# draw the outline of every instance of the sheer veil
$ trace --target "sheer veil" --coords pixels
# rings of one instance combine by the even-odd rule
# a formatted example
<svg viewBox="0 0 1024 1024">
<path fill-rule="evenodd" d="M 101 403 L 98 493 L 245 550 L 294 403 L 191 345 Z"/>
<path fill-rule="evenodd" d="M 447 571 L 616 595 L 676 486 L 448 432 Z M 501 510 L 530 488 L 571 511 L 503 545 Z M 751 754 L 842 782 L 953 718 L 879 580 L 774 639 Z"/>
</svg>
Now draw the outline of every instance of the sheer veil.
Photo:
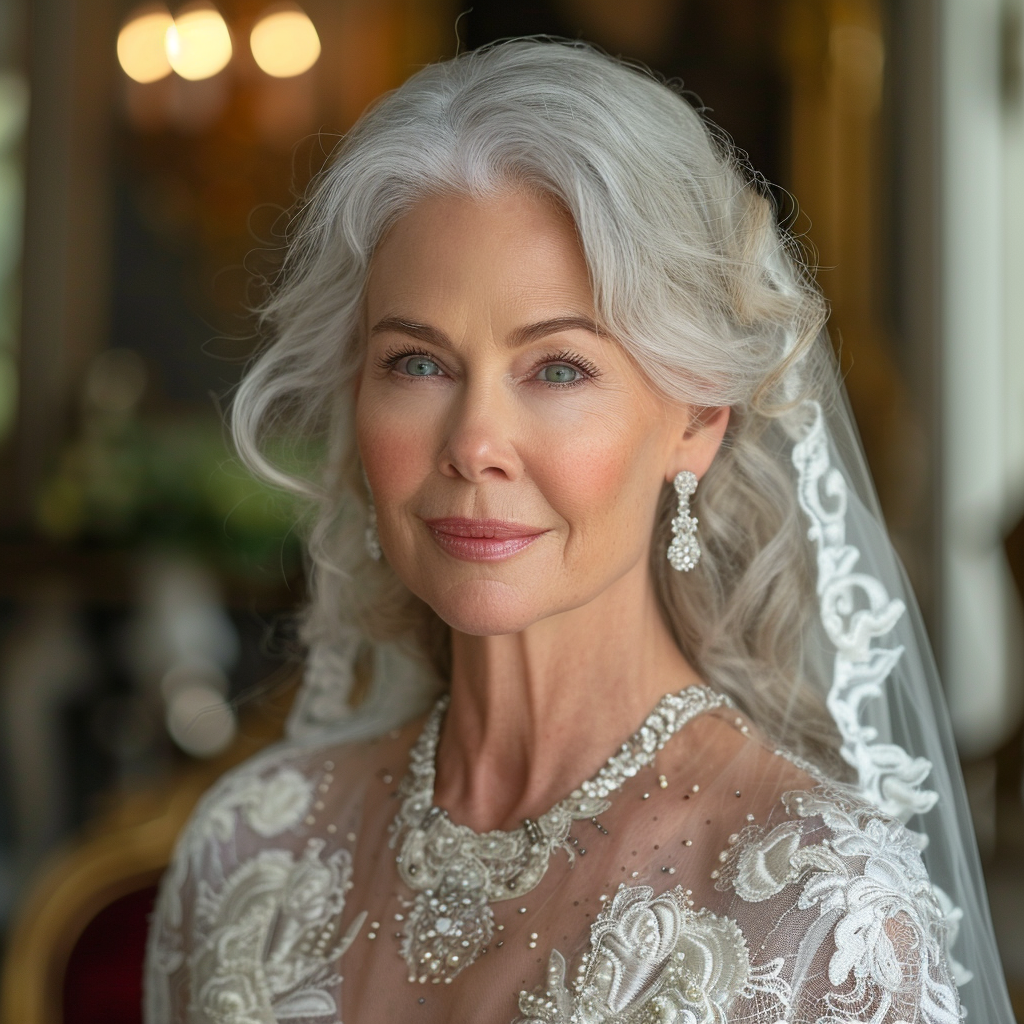
<svg viewBox="0 0 1024 1024">
<path fill-rule="evenodd" d="M 844 401 L 829 412 L 816 414 L 792 453 L 801 506 L 809 521 L 808 537 L 817 549 L 819 615 L 814 626 L 825 642 L 815 648 L 819 662 L 808 675 L 826 692 L 828 706 L 842 737 L 842 757 L 856 771 L 856 785 L 865 799 L 905 823 L 919 841 L 933 887 L 947 920 L 947 957 L 971 1020 L 1013 1021 L 994 937 L 973 827 L 941 684 L 916 600 L 885 529 L 851 415 Z"/>
</svg>

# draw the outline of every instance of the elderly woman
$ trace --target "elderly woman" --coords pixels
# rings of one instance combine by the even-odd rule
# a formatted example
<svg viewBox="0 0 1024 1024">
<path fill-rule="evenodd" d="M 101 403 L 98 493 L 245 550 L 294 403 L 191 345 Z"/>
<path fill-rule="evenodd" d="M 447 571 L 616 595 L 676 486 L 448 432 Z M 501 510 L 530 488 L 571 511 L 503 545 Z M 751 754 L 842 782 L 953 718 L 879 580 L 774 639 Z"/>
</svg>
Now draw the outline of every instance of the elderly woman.
<svg viewBox="0 0 1024 1024">
<path fill-rule="evenodd" d="M 150 1023 L 531 1022 L 919 1021 L 955 1024 L 969 1002 L 973 1021 L 1010 1021 L 957 775 L 920 623 L 874 508 L 830 357 L 823 302 L 759 187 L 721 138 L 668 86 L 584 46 L 517 40 L 425 69 L 369 111 L 345 140 L 302 213 L 281 284 L 265 315 L 274 340 L 244 381 L 233 409 L 237 445 L 258 473 L 314 498 L 308 670 L 286 741 L 222 780 L 194 814 L 163 886 L 148 953 L 147 1012 Z M 324 456 L 322 470 L 299 480 L 263 454 L 271 436 Z"/>
</svg>

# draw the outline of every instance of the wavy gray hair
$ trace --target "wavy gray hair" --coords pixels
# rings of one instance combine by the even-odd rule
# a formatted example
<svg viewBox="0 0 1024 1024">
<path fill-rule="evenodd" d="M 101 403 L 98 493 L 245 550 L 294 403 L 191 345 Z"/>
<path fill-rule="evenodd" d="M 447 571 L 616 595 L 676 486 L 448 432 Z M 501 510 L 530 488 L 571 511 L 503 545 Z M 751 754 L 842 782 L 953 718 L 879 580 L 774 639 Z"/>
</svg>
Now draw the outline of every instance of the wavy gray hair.
<svg viewBox="0 0 1024 1024">
<path fill-rule="evenodd" d="M 450 668 L 450 633 L 436 615 L 408 591 L 387 565 L 371 562 L 362 542 L 368 504 L 354 443 L 352 385 L 361 365 L 361 303 L 372 254 L 390 225 L 427 194 L 450 193 L 484 196 L 519 187 L 551 195 L 572 214 L 587 261 L 602 327 L 625 347 L 655 387 L 679 402 L 733 409 L 727 438 L 695 497 L 704 557 L 695 572 L 672 573 L 665 558 L 675 497 L 666 485 L 653 537 L 652 575 L 666 620 L 682 651 L 709 685 L 732 696 L 775 740 L 823 765 L 835 767 L 835 727 L 819 693 L 803 680 L 805 626 L 815 608 L 813 563 L 786 453 L 803 399 L 823 399 L 836 387 L 823 332 L 827 309 L 795 246 L 780 228 L 764 189 L 723 138 L 679 94 L 644 71 L 580 44 L 515 39 L 426 67 L 374 105 L 343 140 L 330 166 L 315 180 L 294 230 L 280 282 L 261 314 L 272 340 L 245 376 L 233 404 L 232 421 L 238 452 L 256 474 L 311 499 L 311 600 L 305 618 L 305 640 L 316 650 L 353 631 L 368 642 L 401 641 L 418 651 L 443 681 Z M 291 473 L 267 454 L 267 441 L 282 437 L 322 444 L 323 458 L 315 473 Z"/>
</svg>

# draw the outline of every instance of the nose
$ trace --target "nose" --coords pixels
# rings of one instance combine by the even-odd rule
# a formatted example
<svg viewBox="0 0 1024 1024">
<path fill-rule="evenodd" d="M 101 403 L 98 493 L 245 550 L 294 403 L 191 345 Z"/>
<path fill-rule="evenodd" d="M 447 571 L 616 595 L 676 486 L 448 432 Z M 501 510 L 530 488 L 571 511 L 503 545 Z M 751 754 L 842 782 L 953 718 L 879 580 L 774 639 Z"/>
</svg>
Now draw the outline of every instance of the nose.
<svg viewBox="0 0 1024 1024">
<path fill-rule="evenodd" d="M 518 473 L 520 464 L 513 438 L 516 416 L 511 402 L 504 394 L 500 383 L 480 383 L 475 385 L 463 384 L 458 398 L 450 407 L 439 463 L 441 474 L 450 477 L 459 477 L 471 482 L 499 479 L 514 479 Z"/>
</svg>

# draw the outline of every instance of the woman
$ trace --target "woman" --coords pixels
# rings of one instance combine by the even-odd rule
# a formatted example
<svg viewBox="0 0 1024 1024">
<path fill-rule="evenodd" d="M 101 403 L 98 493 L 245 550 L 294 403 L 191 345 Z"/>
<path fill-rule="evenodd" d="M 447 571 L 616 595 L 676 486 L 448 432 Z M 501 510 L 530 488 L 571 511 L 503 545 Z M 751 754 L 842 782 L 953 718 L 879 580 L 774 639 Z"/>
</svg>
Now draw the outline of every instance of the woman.
<svg viewBox="0 0 1024 1024">
<path fill-rule="evenodd" d="M 516 40 L 425 69 L 363 117 L 312 192 L 266 320 L 277 337 L 244 381 L 233 411 L 238 448 L 257 471 L 316 500 L 308 674 L 291 719 L 291 739 L 224 779 L 197 809 L 163 885 L 148 958 L 149 1022 L 618 1021 L 957 1021 L 968 1004 L 974 1020 L 1010 1021 L 963 803 L 925 641 L 869 495 L 824 334 L 825 307 L 752 178 L 681 97 L 645 74 L 581 46 Z M 268 461 L 260 447 L 270 433 L 327 446 L 322 475 L 299 481 Z"/>
</svg>

